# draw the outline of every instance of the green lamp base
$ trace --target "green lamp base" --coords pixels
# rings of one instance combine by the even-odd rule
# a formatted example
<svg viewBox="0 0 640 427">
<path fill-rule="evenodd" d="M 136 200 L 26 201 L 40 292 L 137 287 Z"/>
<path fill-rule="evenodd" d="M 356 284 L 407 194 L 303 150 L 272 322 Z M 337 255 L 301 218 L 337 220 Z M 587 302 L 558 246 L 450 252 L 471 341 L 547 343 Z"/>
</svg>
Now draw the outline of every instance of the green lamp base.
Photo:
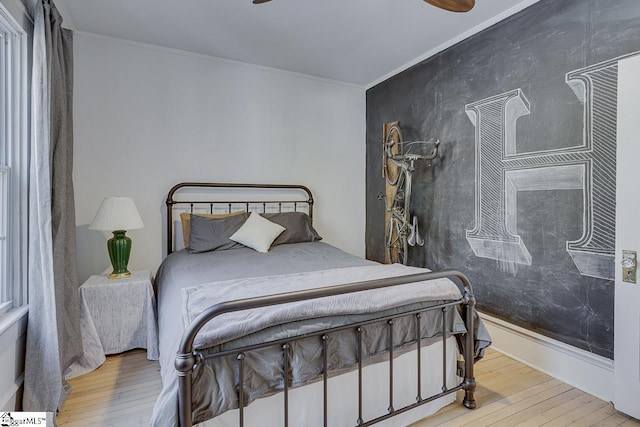
<svg viewBox="0 0 640 427">
<path fill-rule="evenodd" d="M 110 279 L 116 279 L 130 277 L 131 273 L 127 269 L 128 262 L 130 257 L 131 247 L 131 239 L 125 235 L 126 231 L 124 230 L 117 230 L 113 232 L 114 237 L 108 240 L 107 245 L 108 251 L 113 268 L 113 272 L 109 276 Z"/>
</svg>

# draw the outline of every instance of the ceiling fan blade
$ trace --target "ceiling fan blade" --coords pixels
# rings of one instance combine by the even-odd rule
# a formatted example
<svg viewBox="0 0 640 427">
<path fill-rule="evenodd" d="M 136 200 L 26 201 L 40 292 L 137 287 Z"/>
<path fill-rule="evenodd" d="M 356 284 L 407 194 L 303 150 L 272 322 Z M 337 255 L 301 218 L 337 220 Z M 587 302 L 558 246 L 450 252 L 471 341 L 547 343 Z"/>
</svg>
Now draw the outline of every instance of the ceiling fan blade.
<svg viewBox="0 0 640 427">
<path fill-rule="evenodd" d="M 450 11 L 455 12 L 468 12 L 473 8 L 475 4 L 475 0 L 423 0 L 426 2 L 436 7 Z M 272 0 L 253 0 L 253 4 L 259 4 L 266 3 Z"/>
<path fill-rule="evenodd" d="M 475 4 L 475 0 L 423 0 L 430 4 L 439 8 L 454 12 L 468 12 L 473 8 Z"/>
</svg>

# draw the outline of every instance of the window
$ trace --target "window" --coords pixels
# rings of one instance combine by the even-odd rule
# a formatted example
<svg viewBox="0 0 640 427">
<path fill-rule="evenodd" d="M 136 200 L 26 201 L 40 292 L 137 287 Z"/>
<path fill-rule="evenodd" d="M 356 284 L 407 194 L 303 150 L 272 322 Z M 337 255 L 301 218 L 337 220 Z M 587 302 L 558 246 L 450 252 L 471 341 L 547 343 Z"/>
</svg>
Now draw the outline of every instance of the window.
<svg viewBox="0 0 640 427">
<path fill-rule="evenodd" d="M 13 298 L 11 286 L 9 285 L 11 280 L 8 267 L 10 264 L 9 251 L 7 251 L 7 245 L 10 240 L 7 232 L 10 230 L 10 219 L 8 213 L 8 209 L 9 199 L 8 195 L 10 187 L 9 181 L 10 177 L 10 168 L 5 165 L 0 165 L 0 272 L 2 275 L 0 278 L 0 283 L 2 287 L 1 291 L 0 314 L 4 313 L 13 306 L 12 302 Z"/>
<path fill-rule="evenodd" d="M 26 34 L 4 7 L 0 3 L 0 317 L 11 309 L 26 304 L 27 214 L 27 112 L 27 95 Z"/>
</svg>

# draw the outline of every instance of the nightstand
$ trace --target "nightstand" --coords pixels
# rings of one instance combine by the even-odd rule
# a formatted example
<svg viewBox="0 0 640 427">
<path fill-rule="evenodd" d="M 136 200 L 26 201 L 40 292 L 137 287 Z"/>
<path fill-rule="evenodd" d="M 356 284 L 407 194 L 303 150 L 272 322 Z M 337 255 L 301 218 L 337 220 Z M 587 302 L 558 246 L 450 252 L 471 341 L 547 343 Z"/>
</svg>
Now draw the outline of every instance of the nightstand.
<svg viewBox="0 0 640 427">
<path fill-rule="evenodd" d="M 129 278 L 109 279 L 107 274 L 93 275 L 79 288 L 81 329 L 84 357 L 71 367 L 66 377 L 70 378 L 95 369 L 103 363 L 106 355 L 119 353 L 136 348 L 147 348 L 147 358 L 156 361 L 159 357 L 155 296 L 150 271 L 134 271 Z"/>
</svg>

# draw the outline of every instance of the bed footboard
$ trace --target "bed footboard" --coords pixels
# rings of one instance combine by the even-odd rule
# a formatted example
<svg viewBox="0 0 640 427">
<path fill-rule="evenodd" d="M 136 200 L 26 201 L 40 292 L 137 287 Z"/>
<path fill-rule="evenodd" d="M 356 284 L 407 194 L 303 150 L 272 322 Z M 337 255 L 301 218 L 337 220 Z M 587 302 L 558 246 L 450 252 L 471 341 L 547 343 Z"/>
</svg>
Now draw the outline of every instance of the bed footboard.
<svg viewBox="0 0 640 427">
<path fill-rule="evenodd" d="M 391 278 L 367 281 L 287 293 L 224 302 L 210 307 L 195 318 L 183 335 L 175 362 L 175 366 L 179 382 L 179 420 L 182 427 L 192 427 L 192 373 L 204 360 L 233 355 L 237 360 L 240 376 L 238 387 L 239 425 L 244 426 L 244 402 L 243 377 L 245 353 L 270 345 L 280 345 L 283 350 L 284 378 L 284 418 L 283 425 L 288 426 L 288 385 L 289 381 L 288 374 L 289 359 L 287 350 L 292 342 L 315 336 L 322 340 L 323 350 L 323 363 L 322 378 L 324 389 L 324 425 L 327 426 L 327 388 L 328 374 L 326 344 L 329 334 L 349 329 L 356 333 L 359 413 L 356 426 L 369 426 L 449 394 L 464 390 L 465 395 L 463 401 L 465 407 L 472 409 L 476 406 L 474 395 L 476 384 L 474 376 L 475 341 L 474 337 L 475 325 L 474 311 L 475 299 L 470 282 L 465 275 L 457 271 L 448 271 L 423 273 Z M 232 312 L 357 292 L 389 287 L 442 278 L 449 278 L 454 280 L 461 290 L 462 298 L 415 310 L 356 324 L 347 325 L 303 335 L 209 354 L 204 354 L 194 350 L 193 346 L 196 335 L 210 320 L 222 314 Z M 462 354 L 464 358 L 464 376 L 462 381 L 454 387 L 448 388 L 446 382 L 446 346 L 443 346 L 443 384 L 440 393 L 425 397 L 421 394 L 421 361 L 420 356 L 421 340 L 420 331 L 421 313 L 427 311 L 440 310 L 444 320 L 447 310 L 461 306 L 467 330 L 463 337 L 462 346 Z M 362 414 L 362 377 L 363 363 L 361 349 L 362 344 L 361 333 L 363 327 L 368 323 L 386 321 L 389 333 L 389 400 L 388 413 L 371 420 L 364 420 Z M 415 403 L 399 408 L 394 407 L 393 365 L 394 353 L 393 337 L 394 319 L 411 315 L 415 318 L 417 335 L 415 339 L 417 354 L 417 394 Z M 442 339 L 446 341 L 447 333 L 443 319 Z"/>
</svg>

